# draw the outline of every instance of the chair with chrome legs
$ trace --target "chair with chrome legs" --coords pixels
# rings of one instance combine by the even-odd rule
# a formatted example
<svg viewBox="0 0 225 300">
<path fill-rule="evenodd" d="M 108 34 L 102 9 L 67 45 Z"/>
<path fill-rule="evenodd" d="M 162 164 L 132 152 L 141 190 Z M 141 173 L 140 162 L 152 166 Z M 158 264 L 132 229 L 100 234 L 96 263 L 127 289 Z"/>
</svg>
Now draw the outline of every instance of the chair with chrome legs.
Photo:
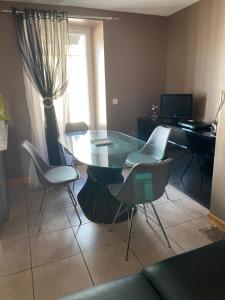
<svg viewBox="0 0 225 300">
<path fill-rule="evenodd" d="M 34 163 L 38 178 L 40 182 L 44 187 L 44 190 L 40 208 L 41 212 L 42 210 L 41 218 L 38 231 L 39 230 L 40 232 L 44 216 L 47 200 L 48 193 L 51 188 L 55 186 L 60 186 L 64 185 L 66 187 L 70 197 L 75 210 L 79 219 L 80 224 L 82 223 L 78 212 L 76 206 L 77 206 L 77 202 L 74 195 L 72 190 L 69 184 L 75 181 L 80 178 L 79 172 L 75 168 L 71 166 L 64 165 L 55 167 L 50 165 L 45 162 L 31 143 L 27 141 L 24 141 L 21 147 L 28 153 Z"/>
<path fill-rule="evenodd" d="M 170 243 L 157 212 L 153 202 L 161 197 L 165 191 L 165 188 L 168 183 L 169 177 L 169 172 L 172 159 L 168 159 L 157 163 L 151 164 L 145 164 L 141 163 L 134 166 L 131 170 L 123 184 L 119 185 L 110 185 L 109 187 L 110 191 L 115 198 L 121 202 L 120 204 L 109 231 L 111 231 L 118 217 L 125 213 L 130 214 L 129 227 L 128 242 L 126 256 L 126 260 L 128 260 L 130 241 L 132 228 L 133 216 L 135 209 L 138 208 L 142 210 L 145 214 L 147 222 L 149 218 L 146 211 L 146 205 L 150 204 L 152 208 L 157 220 L 160 227 L 167 242 L 170 248 Z"/>
<path fill-rule="evenodd" d="M 136 164 L 141 163 L 153 163 L 161 161 L 164 158 L 167 145 L 169 137 L 171 130 L 171 128 L 167 128 L 163 126 L 157 126 L 154 130 L 142 149 L 137 152 L 129 154 L 126 160 L 125 164 L 128 166 L 132 167 Z"/>
</svg>

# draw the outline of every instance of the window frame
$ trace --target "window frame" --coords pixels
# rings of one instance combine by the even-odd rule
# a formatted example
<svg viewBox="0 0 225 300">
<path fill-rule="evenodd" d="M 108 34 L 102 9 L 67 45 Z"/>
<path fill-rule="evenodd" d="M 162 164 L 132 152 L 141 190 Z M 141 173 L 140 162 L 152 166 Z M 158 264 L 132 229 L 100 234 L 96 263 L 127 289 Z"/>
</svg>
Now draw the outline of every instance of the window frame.
<svg viewBox="0 0 225 300">
<path fill-rule="evenodd" d="M 92 35 L 92 31 L 90 27 L 86 27 L 78 26 L 73 24 L 69 24 L 69 35 L 72 33 L 84 34 L 86 38 L 87 66 L 88 86 L 89 102 L 90 108 L 89 106 L 90 112 L 90 122 L 89 129 L 95 129 L 96 127 L 96 105 L 95 101 L 94 82 L 94 66 L 93 55 L 93 51 L 92 44 L 93 46 Z"/>
</svg>

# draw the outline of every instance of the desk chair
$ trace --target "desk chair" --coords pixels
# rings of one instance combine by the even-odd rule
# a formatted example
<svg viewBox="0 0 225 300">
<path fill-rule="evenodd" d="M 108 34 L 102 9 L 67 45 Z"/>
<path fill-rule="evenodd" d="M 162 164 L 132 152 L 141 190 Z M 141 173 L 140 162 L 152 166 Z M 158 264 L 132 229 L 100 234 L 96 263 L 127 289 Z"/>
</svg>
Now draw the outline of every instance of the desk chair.
<svg viewBox="0 0 225 300">
<path fill-rule="evenodd" d="M 41 218 L 38 231 L 39 230 L 40 232 L 45 212 L 47 201 L 47 196 L 49 191 L 52 187 L 57 186 L 63 185 L 66 187 L 79 220 L 81 226 L 81 222 L 82 223 L 78 212 L 76 206 L 77 206 L 77 202 L 69 184 L 80 178 L 78 171 L 74 167 L 65 165 L 56 167 L 50 165 L 45 162 L 31 143 L 27 141 L 24 141 L 21 147 L 26 151 L 31 158 L 34 163 L 38 178 L 40 182 L 44 187 L 44 191 L 40 207 L 41 212 L 42 210 Z"/>
<path fill-rule="evenodd" d="M 165 188 L 168 183 L 169 177 L 169 172 L 172 159 L 168 159 L 166 160 L 152 164 L 145 164 L 141 163 L 134 166 L 131 170 L 123 184 L 119 185 L 109 185 L 109 189 L 111 193 L 120 203 L 117 213 L 116 213 L 109 231 L 111 231 L 118 217 L 126 212 L 130 213 L 129 229 L 127 249 L 126 256 L 126 260 L 128 260 L 128 256 L 129 250 L 131 233 L 132 229 L 133 215 L 136 207 L 137 208 L 144 211 L 147 223 L 149 218 L 146 211 L 146 205 L 149 204 L 151 205 L 159 225 L 167 242 L 170 248 L 170 243 L 157 212 L 153 202 L 161 197 L 165 191 Z"/>
</svg>

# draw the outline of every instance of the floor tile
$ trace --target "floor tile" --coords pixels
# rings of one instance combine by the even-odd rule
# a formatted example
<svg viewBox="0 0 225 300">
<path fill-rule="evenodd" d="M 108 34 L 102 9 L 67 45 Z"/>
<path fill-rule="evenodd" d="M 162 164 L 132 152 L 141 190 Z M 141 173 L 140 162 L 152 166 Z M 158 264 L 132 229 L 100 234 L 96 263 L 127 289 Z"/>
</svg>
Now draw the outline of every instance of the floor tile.
<svg viewBox="0 0 225 300">
<path fill-rule="evenodd" d="M 147 223 L 145 217 L 138 212 L 139 213 L 136 213 L 133 219 L 133 226 L 131 236 L 133 238 L 138 236 L 143 235 L 149 232 L 151 232 L 155 230 L 159 230 L 160 227 L 156 224 L 153 222 L 149 220 L 149 223 Z M 128 228 L 128 221 L 123 221 L 125 222 L 118 223 L 114 225 L 114 227 L 122 236 L 124 240 L 127 240 L 128 238 L 129 229 Z M 113 228 L 112 231 L 114 230 Z"/>
<path fill-rule="evenodd" d="M 131 251 L 129 254 L 129 258 L 127 262 L 125 259 L 126 249 L 126 243 L 122 243 L 114 244 L 113 245 L 89 251 L 84 253 L 84 256 L 88 266 L 90 272 L 95 284 L 104 282 L 109 281 L 118 277 L 137 272 L 141 270 L 141 266 Z"/>
<path fill-rule="evenodd" d="M 80 223 L 76 212 L 73 206 L 71 207 L 66 207 L 65 209 L 70 222 L 71 226 L 76 226 L 80 225 Z M 91 221 L 88 219 L 86 217 L 81 209 L 79 205 L 78 204 L 77 209 L 79 214 L 82 221 L 82 224 L 90 223 Z"/>
<path fill-rule="evenodd" d="M 60 209 L 60 208 L 73 206 L 71 199 L 68 192 L 65 188 L 61 187 L 61 188 L 56 190 L 52 190 L 49 192 L 48 199 L 46 207 L 47 211 L 51 211 L 56 209 Z M 75 191 L 74 194 L 76 194 Z M 72 183 L 71 186 L 72 188 Z M 76 195 L 75 196 L 76 198 Z"/>
<path fill-rule="evenodd" d="M 131 240 L 131 247 L 134 252 L 136 256 L 143 265 L 144 266 L 148 266 L 156 262 L 167 258 L 183 252 L 183 250 L 169 237 L 171 248 L 169 248 L 164 236 L 163 235 L 160 231 L 156 231 L 158 232 L 151 232 L 143 236 L 138 237 Z"/>
<path fill-rule="evenodd" d="M 185 198 L 186 196 L 187 195 L 183 193 L 183 192 L 169 184 L 168 184 L 166 188 L 167 193 L 169 197 L 169 200 L 173 201 Z"/>
<path fill-rule="evenodd" d="M 25 271 L 10 275 L 6 276 L 0 278 L 0 298 L 6 300 L 32 300 L 33 298 L 32 278 L 30 270 L 26 270 L 28 271 Z"/>
<path fill-rule="evenodd" d="M 0 276 L 6 275 L 25 270 L 31 267 L 30 256 L 30 251 L 29 240 L 27 239 L 21 239 L 23 240 L 13 241 L 5 241 L 0 243 Z"/>
<path fill-rule="evenodd" d="M 85 251 L 98 248 L 122 241 L 121 235 L 117 232 L 116 228 L 113 232 L 109 232 L 109 225 L 103 224 L 89 223 L 81 226 L 73 227 L 73 230 L 75 234 L 82 251 L 82 252 Z"/>
<path fill-rule="evenodd" d="M 40 233 L 44 233 L 53 231 L 67 228 L 71 227 L 68 219 L 64 209 L 62 210 L 56 210 L 49 212 L 46 211 L 44 217 L 41 230 Z M 40 214 L 36 214 L 29 216 L 29 227 L 30 235 L 37 235 L 39 227 L 41 216 Z"/>
<path fill-rule="evenodd" d="M 69 204 L 69 197 L 68 192 L 61 188 L 62 189 L 56 190 L 51 190 L 49 191 L 46 206 L 46 210 L 48 211 L 52 211 L 65 208 L 64 207 L 64 203 L 66 203 L 66 200 Z"/>
<path fill-rule="evenodd" d="M 40 212 L 40 207 L 41 201 L 43 194 L 43 189 L 39 189 L 33 190 L 29 189 L 29 187 L 26 187 L 26 189 L 27 205 L 28 215 L 35 214 Z"/>
<path fill-rule="evenodd" d="M 170 202 L 170 203 L 163 204 L 161 205 L 155 206 L 156 210 L 163 225 L 163 226 L 167 227 L 176 225 L 181 223 L 186 222 L 193 220 L 193 218 L 188 214 L 174 204 L 175 203 Z M 150 211 L 154 218 L 155 218 L 152 208 L 149 205 L 148 210 Z"/>
<path fill-rule="evenodd" d="M 23 184 L 19 185 L 16 185 L 10 186 L 8 190 L 9 208 L 10 218 L 18 217 L 22 217 L 27 215 L 26 206 L 26 200 L 25 185 L 21 185 Z"/>
<path fill-rule="evenodd" d="M 165 204 L 170 202 L 167 198 L 165 194 L 162 196 L 162 197 L 155 201 L 154 200 L 154 205 L 158 205 Z"/>
<path fill-rule="evenodd" d="M 31 238 L 30 243 L 31 241 L 31 246 L 32 266 L 36 266 L 40 265 L 60 259 L 75 255 L 80 254 L 80 251 L 71 228 L 61 230 L 44 234 L 39 235 Z"/>
<path fill-rule="evenodd" d="M 35 300 L 54 300 L 59 298 L 65 295 L 70 294 L 75 292 L 92 286 L 92 283 L 84 262 L 81 255 L 77 255 L 72 257 L 61 260 L 44 265 L 33 269 L 34 290 L 35 296 Z"/>
<path fill-rule="evenodd" d="M 185 223 L 166 229 L 167 233 L 175 240 L 178 245 L 182 247 L 185 251 L 193 250 L 193 249 L 212 243 L 205 236 L 198 231 L 200 229 L 209 226 L 209 223 L 207 222 L 207 218 L 201 218 L 203 219 L 194 220 L 190 222 Z"/>
<path fill-rule="evenodd" d="M 65 207 L 72 206 L 72 203 L 68 193 L 64 188 L 59 188 L 61 189 L 53 189 L 48 192 L 47 202 L 46 207 L 46 211 L 52 211 L 62 209 Z M 44 189 L 31 190 L 27 187 L 27 199 L 28 213 L 29 215 L 39 213 L 40 211 L 40 206 L 43 194 Z"/>
<path fill-rule="evenodd" d="M 0 241 L 5 240 L 16 240 L 24 238 L 29 236 L 28 229 L 28 221 L 26 216 L 20 216 L 18 217 L 10 217 L 10 220 L 7 222 L 0 225 Z"/>
<path fill-rule="evenodd" d="M 83 176 L 78 180 L 76 181 L 75 186 L 75 190 L 77 194 L 78 194 L 85 184 L 87 177 L 88 176 Z"/>
<path fill-rule="evenodd" d="M 184 199 L 178 200 L 174 202 L 174 204 L 182 209 L 188 213 L 194 218 L 200 218 L 208 215 L 209 211 L 209 210 L 191 198 L 189 197 L 185 197 Z"/>
</svg>

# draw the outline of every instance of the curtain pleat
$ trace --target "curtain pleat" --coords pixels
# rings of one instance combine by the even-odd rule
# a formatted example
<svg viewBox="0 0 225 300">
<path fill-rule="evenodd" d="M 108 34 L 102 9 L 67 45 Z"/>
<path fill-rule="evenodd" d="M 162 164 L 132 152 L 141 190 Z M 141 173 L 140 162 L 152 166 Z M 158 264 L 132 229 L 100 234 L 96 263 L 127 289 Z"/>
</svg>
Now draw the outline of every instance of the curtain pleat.
<svg viewBox="0 0 225 300">
<path fill-rule="evenodd" d="M 54 101 L 63 95 L 67 87 L 67 63 L 68 41 L 68 17 L 66 13 L 61 13 L 54 11 L 49 11 L 33 9 L 24 9 L 23 14 L 15 8 L 13 8 L 13 13 L 17 35 L 18 45 L 22 56 L 24 69 L 28 77 L 38 92 L 41 96 L 43 100 L 45 119 L 45 134 L 49 160 L 50 164 L 55 165 L 59 165 L 62 161 L 63 156 L 61 148 L 57 140 L 59 134 L 54 105 Z"/>
</svg>

